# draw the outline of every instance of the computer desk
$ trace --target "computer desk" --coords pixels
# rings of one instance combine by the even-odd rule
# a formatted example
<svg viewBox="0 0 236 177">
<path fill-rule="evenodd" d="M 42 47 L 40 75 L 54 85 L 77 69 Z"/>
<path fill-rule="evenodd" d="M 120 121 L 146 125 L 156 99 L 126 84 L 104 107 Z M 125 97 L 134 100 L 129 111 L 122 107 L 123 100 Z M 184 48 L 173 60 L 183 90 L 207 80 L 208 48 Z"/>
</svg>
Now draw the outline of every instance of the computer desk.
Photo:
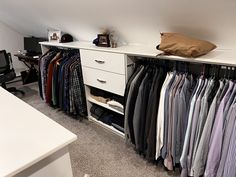
<svg viewBox="0 0 236 177">
<path fill-rule="evenodd" d="M 38 63 L 40 56 L 28 56 L 21 54 L 15 54 L 14 56 L 18 57 L 19 61 L 23 62 L 29 69 L 36 68 L 36 69 L 39 67 L 34 67 L 38 65 Z"/>
<path fill-rule="evenodd" d="M 37 81 L 38 79 L 38 68 L 39 70 L 38 64 L 40 56 L 29 56 L 21 54 L 17 53 L 19 54 L 15 54 L 14 56 L 18 57 L 19 61 L 23 62 L 28 68 L 28 71 L 24 71 L 21 73 L 22 77 L 23 84 L 25 84 Z"/>
</svg>

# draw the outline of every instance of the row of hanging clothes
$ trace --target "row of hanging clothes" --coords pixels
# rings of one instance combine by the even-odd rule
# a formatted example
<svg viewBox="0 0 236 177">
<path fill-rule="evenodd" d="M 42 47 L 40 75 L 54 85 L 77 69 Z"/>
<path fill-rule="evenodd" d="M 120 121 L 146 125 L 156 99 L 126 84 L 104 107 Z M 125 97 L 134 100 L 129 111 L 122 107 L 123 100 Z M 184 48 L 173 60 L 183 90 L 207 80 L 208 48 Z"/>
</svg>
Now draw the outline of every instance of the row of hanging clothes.
<svg viewBox="0 0 236 177">
<path fill-rule="evenodd" d="M 87 111 L 85 94 L 85 90 L 83 81 L 81 63 L 79 50 L 71 49 L 66 49 L 52 48 L 44 54 L 39 60 L 39 89 L 41 98 L 52 107 L 59 108 L 65 112 L 69 114 L 74 116 L 75 118 L 79 118 L 83 117 L 87 115 Z"/>
<path fill-rule="evenodd" d="M 219 66 L 193 64 L 181 62 L 159 61 L 141 60 L 136 63 L 135 69 L 126 86 L 125 95 L 125 134 L 126 142 L 133 145 L 135 151 L 151 162 L 163 162 L 164 166 L 169 170 L 173 170 L 181 165 L 181 177 L 193 176 L 220 177 L 236 176 L 236 162 L 235 164 L 236 146 L 236 85 L 234 81 L 235 71 L 233 67 L 223 69 Z"/>
</svg>

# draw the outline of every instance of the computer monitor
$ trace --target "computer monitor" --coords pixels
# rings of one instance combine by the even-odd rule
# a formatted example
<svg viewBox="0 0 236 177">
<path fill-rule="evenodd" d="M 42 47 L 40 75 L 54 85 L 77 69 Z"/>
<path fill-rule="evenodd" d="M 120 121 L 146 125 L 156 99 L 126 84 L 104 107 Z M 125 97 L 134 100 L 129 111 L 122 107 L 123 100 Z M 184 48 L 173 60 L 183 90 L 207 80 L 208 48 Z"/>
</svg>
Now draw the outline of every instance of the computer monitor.
<svg viewBox="0 0 236 177">
<path fill-rule="evenodd" d="M 39 55 L 42 54 L 41 48 L 39 42 L 47 40 L 43 38 L 29 37 L 24 37 L 24 50 L 28 51 L 27 52 L 26 55 L 31 55 L 31 56 L 35 55 Z"/>
<path fill-rule="evenodd" d="M 8 70 L 9 68 L 10 70 L 10 65 L 7 52 L 5 50 L 1 50 L 0 53 L 0 74 L 1 74 Z"/>
</svg>

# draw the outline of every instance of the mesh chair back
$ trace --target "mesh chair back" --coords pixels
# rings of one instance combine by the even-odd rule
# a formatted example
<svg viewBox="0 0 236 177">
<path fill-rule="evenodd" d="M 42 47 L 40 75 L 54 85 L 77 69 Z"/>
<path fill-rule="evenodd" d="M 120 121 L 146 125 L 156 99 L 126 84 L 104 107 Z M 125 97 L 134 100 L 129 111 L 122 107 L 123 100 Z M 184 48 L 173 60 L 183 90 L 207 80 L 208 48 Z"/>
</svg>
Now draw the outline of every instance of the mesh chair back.
<svg viewBox="0 0 236 177">
<path fill-rule="evenodd" d="M 0 53 L 0 74 L 2 74 L 8 72 L 10 69 L 10 59 L 6 51 L 5 50 L 1 50 Z"/>
</svg>

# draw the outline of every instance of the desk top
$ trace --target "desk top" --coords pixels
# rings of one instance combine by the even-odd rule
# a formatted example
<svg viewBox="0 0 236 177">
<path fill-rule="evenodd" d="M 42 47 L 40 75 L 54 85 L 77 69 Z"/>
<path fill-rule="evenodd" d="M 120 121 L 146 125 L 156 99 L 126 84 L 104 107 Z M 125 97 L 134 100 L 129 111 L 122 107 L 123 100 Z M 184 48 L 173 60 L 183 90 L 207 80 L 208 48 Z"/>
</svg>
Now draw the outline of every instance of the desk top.
<svg viewBox="0 0 236 177">
<path fill-rule="evenodd" d="M 20 172 L 52 154 L 60 149 L 65 147 L 77 139 L 76 135 L 72 133 L 40 112 L 21 100 L 5 90 L 0 86 L 0 107 L 1 111 L 0 115 L 0 177 L 11 176 L 16 174 Z"/>
</svg>

